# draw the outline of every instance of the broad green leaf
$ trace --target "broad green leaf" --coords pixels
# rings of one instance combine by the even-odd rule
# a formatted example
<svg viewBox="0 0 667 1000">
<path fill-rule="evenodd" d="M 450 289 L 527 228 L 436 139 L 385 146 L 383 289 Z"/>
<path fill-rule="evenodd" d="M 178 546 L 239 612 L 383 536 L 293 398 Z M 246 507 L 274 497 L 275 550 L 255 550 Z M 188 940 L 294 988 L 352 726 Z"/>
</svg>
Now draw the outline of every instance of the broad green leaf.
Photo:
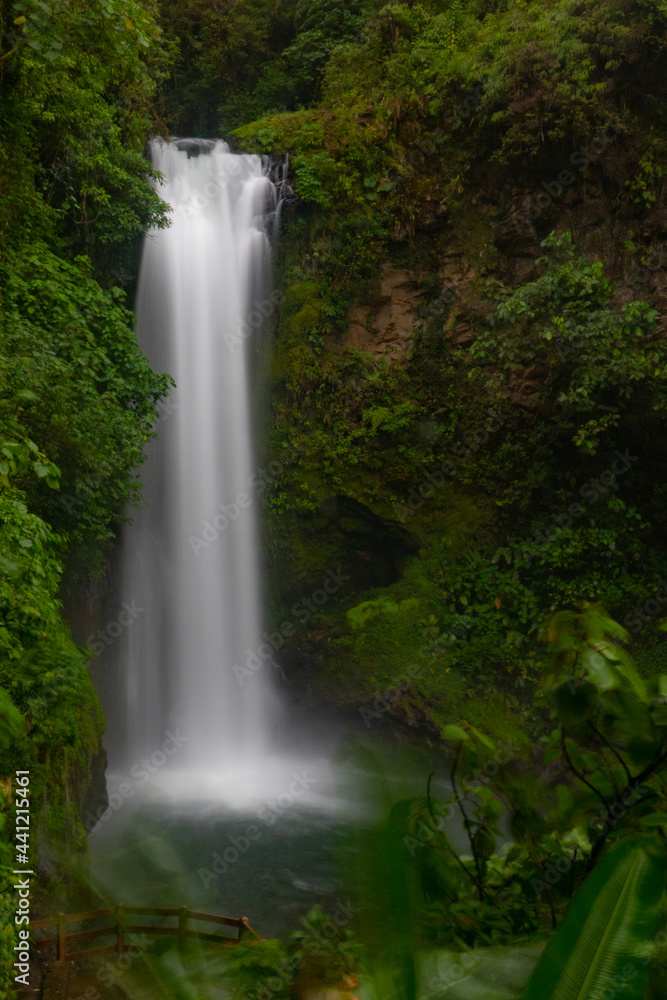
<svg viewBox="0 0 667 1000">
<path fill-rule="evenodd" d="M 469 725 L 469 729 L 478 740 L 485 746 L 491 750 L 495 750 L 495 743 L 487 736 L 481 732 L 471 725 Z"/>
<path fill-rule="evenodd" d="M 646 739 L 645 737 L 637 736 L 628 740 L 627 745 L 627 752 L 631 761 L 641 767 L 649 763 L 654 758 L 656 751 L 656 745 L 654 741 Z"/>
<path fill-rule="evenodd" d="M 447 740 L 466 741 L 470 739 L 469 735 L 460 727 L 454 724 L 448 724 L 443 727 L 442 732 L 443 738 Z"/>
<path fill-rule="evenodd" d="M 596 652 L 592 652 L 587 656 L 588 675 L 591 680 L 599 690 L 610 690 L 619 686 L 619 680 L 615 673 L 602 655 Z"/>
<path fill-rule="evenodd" d="M 542 940 L 501 947 L 475 948 L 466 952 L 442 951 L 425 956 L 421 964 L 419 1000 L 516 1000 L 544 948 Z"/>
<path fill-rule="evenodd" d="M 580 827 L 575 827 L 566 833 L 562 838 L 563 845 L 567 847 L 576 847 L 584 854 L 591 854 L 592 846 L 586 832 Z"/>
<path fill-rule="evenodd" d="M 640 700 L 646 702 L 648 697 L 645 683 L 640 677 L 629 657 L 623 656 L 619 661 L 614 664 L 614 668 L 631 686 Z"/>
<path fill-rule="evenodd" d="M 625 839 L 612 848 L 587 879 L 571 904 L 556 935 L 549 943 L 520 1000 L 603 1000 L 613 994 L 619 981 L 624 979 L 623 1000 L 642 1000 L 646 986 L 650 966 L 636 961 L 636 956 L 656 934 L 660 920 L 659 905 L 667 872 L 667 853 L 656 837 L 640 836 Z M 633 980 L 622 977 L 622 969 L 631 963 L 637 974 Z"/>
<path fill-rule="evenodd" d="M 557 789 L 557 796 L 559 808 L 563 813 L 571 809 L 574 805 L 574 800 L 570 791 L 565 785 L 559 785 Z"/>
<path fill-rule="evenodd" d="M 646 826 L 656 827 L 667 824 L 667 813 L 661 812 L 656 812 L 640 818 L 639 822 Z"/>
</svg>

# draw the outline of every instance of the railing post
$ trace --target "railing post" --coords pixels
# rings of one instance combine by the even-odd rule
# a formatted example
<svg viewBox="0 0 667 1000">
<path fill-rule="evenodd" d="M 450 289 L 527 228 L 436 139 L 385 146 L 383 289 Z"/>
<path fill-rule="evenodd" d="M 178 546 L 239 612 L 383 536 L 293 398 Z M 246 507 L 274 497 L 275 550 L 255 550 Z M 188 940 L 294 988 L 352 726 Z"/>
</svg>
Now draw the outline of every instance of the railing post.
<svg viewBox="0 0 667 1000">
<path fill-rule="evenodd" d="M 187 949 L 187 935 L 188 913 L 188 906 L 184 906 L 179 909 L 178 926 L 178 946 L 180 951 L 183 952 Z"/>
<path fill-rule="evenodd" d="M 240 919 L 238 940 L 241 941 L 243 936 L 245 932 L 248 928 L 248 917 L 241 917 Z"/>
<path fill-rule="evenodd" d="M 125 923 L 124 908 L 123 904 L 117 904 L 116 911 L 117 950 L 117 960 L 119 960 L 123 957 L 125 949 Z"/>
<path fill-rule="evenodd" d="M 59 912 L 58 917 L 58 961 L 62 962 L 66 961 L 66 927 L 65 912 Z"/>
</svg>

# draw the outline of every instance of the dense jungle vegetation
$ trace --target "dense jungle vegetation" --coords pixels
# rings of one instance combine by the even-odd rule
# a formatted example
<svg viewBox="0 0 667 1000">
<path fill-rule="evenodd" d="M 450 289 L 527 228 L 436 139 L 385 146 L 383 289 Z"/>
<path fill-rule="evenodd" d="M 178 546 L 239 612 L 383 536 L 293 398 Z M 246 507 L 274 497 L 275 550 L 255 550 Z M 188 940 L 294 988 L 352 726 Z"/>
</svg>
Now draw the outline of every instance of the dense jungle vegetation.
<svg viewBox="0 0 667 1000">
<path fill-rule="evenodd" d="M 292 191 L 284 210 L 275 271 L 284 301 L 272 319 L 271 408 L 264 459 L 298 454 L 272 473 L 264 521 L 265 558 L 271 589 L 271 629 L 295 618 L 294 608 L 333 569 L 347 579 L 337 598 L 299 623 L 280 651 L 288 695 L 304 709 L 324 703 L 355 714 L 367 731 L 383 726 L 451 746 L 453 802 L 399 802 L 376 837 L 383 848 L 358 882 L 378 935 L 362 927 L 368 964 L 389 971 L 395 996 L 414 997 L 412 953 L 426 942 L 451 950 L 453 968 L 479 946 L 520 948 L 557 930 L 524 997 L 663 997 L 667 953 L 656 937 L 665 922 L 667 703 L 666 583 L 667 301 L 667 5 L 661 0 L 429 0 L 400 3 L 353 0 L 1 0 L 0 5 L 0 595 L 0 867 L 12 870 L 10 775 L 30 766 L 40 827 L 40 868 L 58 899 L 70 892 L 72 854 L 85 854 L 84 809 L 105 723 L 86 668 L 90 652 L 75 643 L 60 603 L 103 572 L 127 504 L 140 502 L 140 458 L 170 385 L 169 374 L 152 372 L 135 341 L 131 311 L 142 233 L 169 222 L 145 148 L 149 135 L 202 135 L 288 162 Z M 345 933 L 323 954 L 310 926 L 291 945 L 317 969 L 352 975 L 355 951 Z M 291 954 L 273 941 L 239 962 L 240 996 L 261 996 L 262 977 Z M 0 997 L 11 995 L 12 901 L 0 903 Z M 464 861 L 453 851 L 438 820 L 456 808 L 471 846 Z M 481 988 L 500 974 L 491 952 L 474 966 Z M 500 768 L 494 764 L 500 745 L 515 748 Z M 530 968 L 530 948 L 515 961 Z"/>
</svg>

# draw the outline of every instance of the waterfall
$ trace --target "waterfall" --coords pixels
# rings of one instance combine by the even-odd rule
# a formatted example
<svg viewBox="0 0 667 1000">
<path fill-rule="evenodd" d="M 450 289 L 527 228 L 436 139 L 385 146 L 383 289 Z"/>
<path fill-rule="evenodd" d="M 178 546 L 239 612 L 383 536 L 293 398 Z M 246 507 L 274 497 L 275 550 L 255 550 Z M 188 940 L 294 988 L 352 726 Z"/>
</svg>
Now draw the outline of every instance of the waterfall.
<svg viewBox="0 0 667 1000">
<path fill-rule="evenodd" d="M 123 768 L 146 757 L 172 775 L 180 775 L 180 790 L 210 794 L 219 789 L 247 790 L 248 770 L 266 759 L 272 663 L 270 647 L 263 645 L 258 552 L 258 514 L 263 484 L 257 473 L 253 434 L 253 388 L 260 365 L 262 332 L 275 307 L 270 288 L 270 236 L 279 201 L 265 161 L 257 156 L 231 154 L 225 142 L 202 140 L 155 140 L 151 145 L 152 161 L 164 177 L 158 193 L 171 207 L 171 227 L 148 233 L 143 248 L 136 309 L 138 341 L 154 369 L 170 373 L 177 384 L 161 407 L 156 440 L 149 441 L 141 474 L 147 506 L 134 513 L 122 539 L 120 594 L 130 621 L 112 647 L 124 703 L 119 707 Z"/>
</svg>

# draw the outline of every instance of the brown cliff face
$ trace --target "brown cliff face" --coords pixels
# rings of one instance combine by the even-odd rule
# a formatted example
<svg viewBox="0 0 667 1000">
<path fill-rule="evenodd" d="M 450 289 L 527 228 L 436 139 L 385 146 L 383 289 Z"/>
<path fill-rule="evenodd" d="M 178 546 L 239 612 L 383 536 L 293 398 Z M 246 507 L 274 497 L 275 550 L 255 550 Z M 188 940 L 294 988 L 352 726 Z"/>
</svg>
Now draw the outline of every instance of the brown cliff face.
<svg viewBox="0 0 667 1000">
<path fill-rule="evenodd" d="M 389 361 L 409 355 L 411 348 L 416 316 L 416 309 L 420 296 L 419 284 L 403 270 L 393 270 L 389 267 L 385 267 L 381 276 L 379 292 L 368 304 L 354 307 L 349 312 L 350 325 L 341 338 L 341 347 L 351 348 L 378 356 L 385 356 Z"/>
<path fill-rule="evenodd" d="M 442 331 L 451 348 L 469 347 L 486 320 L 490 304 L 484 288 L 487 279 L 497 279 L 512 287 L 534 280 L 541 272 L 542 240 L 552 231 L 559 233 L 571 231 L 578 246 L 589 258 L 601 260 L 607 277 L 615 283 L 615 296 L 618 306 L 636 299 L 647 300 L 658 312 L 658 334 L 667 334 L 667 209 L 663 205 L 663 194 L 650 206 L 638 204 L 628 186 L 636 170 L 637 151 L 630 138 L 621 136 L 581 170 L 574 170 L 572 183 L 564 187 L 550 177 L 569 162 L 569 145 L 549 162 L 531 164 L 530 170 L 490 170 L 482 163 L 471 169 L 467 190 L 475 193 L 448 216 L 446 228 L 431 237 L 428 226 L 422 227 L 422 240 L 437 239 L 442 249 L 438 270 L 444 300 L 451 305 Z M 419 323 L 419 308 L 426 295 L 425 272 L 384 264 L 376 294 L 349 309 L 349 326 L 340 337 L 340 347 L 362 351 L 390 362 L 409 358 Z M 546 371 L 532 370 L 516 376 L 514 389 L 515 403 L 533 409 Z"/>
</svg>

